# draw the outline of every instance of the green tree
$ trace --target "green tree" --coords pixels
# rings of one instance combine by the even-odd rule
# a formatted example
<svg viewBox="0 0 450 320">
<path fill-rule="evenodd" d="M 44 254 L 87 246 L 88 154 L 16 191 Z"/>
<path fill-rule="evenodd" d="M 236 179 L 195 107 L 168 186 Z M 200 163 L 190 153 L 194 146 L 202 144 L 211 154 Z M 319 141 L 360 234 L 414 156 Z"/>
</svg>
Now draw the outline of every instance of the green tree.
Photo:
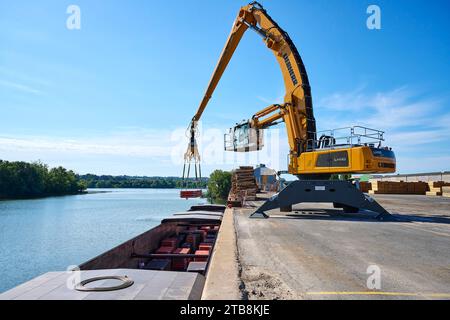
<svg viewBox="0 0 450 320">
<path fill-rule="evenodd" d="M 224 200 L 227 199 L 231 188 L 231 178 L 232 176 L 230 172 L 219 170 L 215 170 L 210 176 L 208 184 L 208 197 L 215 199 L 220 199 Z"/>
<path fill-rule="evenodd" d="M 73 171 L 69 171 L 61 167 L 50 169 L 49 171 L 48 166 L 40 162 L 29 163 L 23 162 L 10 162 L 0 160 L 0 198 L 36 197 L 51 195 L 73 194 L 84 190 L 87 186 L 80 182 Z"/>
</svg>

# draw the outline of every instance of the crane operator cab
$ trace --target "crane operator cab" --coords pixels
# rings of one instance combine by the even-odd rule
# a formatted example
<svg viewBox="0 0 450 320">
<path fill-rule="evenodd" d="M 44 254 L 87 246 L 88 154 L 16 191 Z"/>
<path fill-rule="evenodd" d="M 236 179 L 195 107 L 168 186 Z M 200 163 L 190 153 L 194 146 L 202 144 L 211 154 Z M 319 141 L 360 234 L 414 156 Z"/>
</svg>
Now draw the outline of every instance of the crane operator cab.
<svg viewBox="0 0 450 320">
<path fill-rule="evenodd" d="M 224 150 L 227 151 L 238 152 L 242 152 L 259 151 L 263 149 L 264 145 L 264 133 L 263 129 L 253 127 L 249 121 L 245 121 L 229 129 L 228 133 L 224 134 Z"/>
</svg>

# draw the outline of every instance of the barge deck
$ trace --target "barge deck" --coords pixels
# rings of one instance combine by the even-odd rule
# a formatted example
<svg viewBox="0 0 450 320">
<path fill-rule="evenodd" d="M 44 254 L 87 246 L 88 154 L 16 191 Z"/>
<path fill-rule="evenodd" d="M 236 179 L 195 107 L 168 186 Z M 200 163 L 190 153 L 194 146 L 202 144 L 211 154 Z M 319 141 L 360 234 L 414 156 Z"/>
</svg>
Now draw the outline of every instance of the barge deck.
<svg viewBox="0 0 450 320">
<path fill-rule="evenodd" d="M 225 206 L 215 205 L 200 205 L 191 207 L 189 211 L 178 213 L 162 220 L 160 225 L 80 265 L 73 270 L 47 273 L 14 288 L 0 295 L 0 300 L 21 299 L 67 299 L 71 300 L 88 299 L 100 300 L 109 299 L 166 299 L 199 300 L 201 297 L 207 273 L 225 210 Z"/>
<path fill-rule="evenodd" d="M 67 281 L 71 279 L 72 275 L 65 272 L 49 272 L 14 288 L 0 295 L 0 300 L 166 300 L 170 299 L 183 300 L 198 300 L 201 296 L 204 284 L 204 277 L 197 273 L 175 272 L 128 269 L 107 269 L 105 270 L 92 270 L 80 271 L 79 275 L 81 279 L 87 279 L 96 277 L 113 276 L 126 276 L 134 281 L 133 285 L 127 288 L 120 290 L 97 292 L 87 292 L 79 291 L 67 286 Z M 104 280 L 96 282 L 98 286 L 104 287 L 117 285 L 117 280 Z"/>
</svg>

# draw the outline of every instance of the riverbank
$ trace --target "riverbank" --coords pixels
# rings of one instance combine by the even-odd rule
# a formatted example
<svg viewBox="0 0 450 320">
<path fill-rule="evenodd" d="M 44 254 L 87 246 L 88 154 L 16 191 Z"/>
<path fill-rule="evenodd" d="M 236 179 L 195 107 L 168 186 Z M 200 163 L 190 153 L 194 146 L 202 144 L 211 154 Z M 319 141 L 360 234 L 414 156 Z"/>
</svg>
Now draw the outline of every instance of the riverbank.
<svg viewBox="0 0 450 320">
<path fill-rule="evenodd" d="M 32 200 L 49 198 L 56 197 L 74 196 L 79 195 L 84 195 L 90 193 L 87 191 L 83 191 L 81 192 L 74 193 L 56 194 L 50 194 L 31 196 L 4 196 L 0 195 L 0 201 L 20 200 Z"/>
<path fill-rule="evenodd" d="M 90 188 L 84 191 L 75 193 L 59 194 L 51 194 L 36 196 L 24 196 L 8 197 L 4 197 L 0 194 L 0 201 L 23 200 L 32 200 L 49 198 L 56 197 L 74 196 L 78 195 L 97 194 L 114 192 L 116 190 L 174 190 L 179 191 L 184 189 L 178 188 L 149 188 L 145 187 L 139 188 L 133 188 Z M 214 199 L 208 198 L 204 193 L 200 199 L 206 199 L 209 203 L 216 204 L 226 204 L 227 201 L 224 199 Z M 207 191 L 204 188 L 203 191 Z"/>
</svg>

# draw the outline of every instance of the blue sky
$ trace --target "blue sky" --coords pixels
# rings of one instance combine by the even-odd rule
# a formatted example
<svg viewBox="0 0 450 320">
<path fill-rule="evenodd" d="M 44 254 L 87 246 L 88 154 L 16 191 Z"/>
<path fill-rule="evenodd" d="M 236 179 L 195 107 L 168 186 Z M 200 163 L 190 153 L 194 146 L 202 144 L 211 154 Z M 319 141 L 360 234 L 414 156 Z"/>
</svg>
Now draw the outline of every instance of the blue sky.
<svg viewBox="0 0 450 320">
<path fill-rule="evenodd" d="M 60 1 L 0 1 L 0 159 L 33 161 L 39 159 L 53 166 L 62 165 L 81 173 L 147 175 L 181 175 L 180 157 L 185 147 L 183 134 L 199 103 L 239 8 L 246 2 L 233 0 L 159 1 L 92 1 L 82 0 Z M 280 1 L 261 1 L 271 15 L 290 35 L 304 60 L 311 81 L 316 119 L 320 130 L 358 124 L 386 130 L 386 143 L 396 151 L 399 173 L 449 170 L 450 156 L 450 35 L 450 1 Z M 249 31 L 244 37 L 202 119 L 205 174 L 218 167 L 228 169 L 243 163 L 267 162 L 278 169 L 285 169 L 287 149 L 283 125 L 267 141 L 281 141 L 281 146 L 257 154 L 239 157 L 227 155 L 229 161 L 222 161 L 222 132 L 271 103 L 279 102 L 284 93 L 280 71 L 273 57 L 257 35 Z M 366 9 L 371 3 L 381 7 L 382 30 L 368 30 Z M 81 10 L 81 30 L 66 29 L 67 6 L 77 4 Z"/>
</svg>

